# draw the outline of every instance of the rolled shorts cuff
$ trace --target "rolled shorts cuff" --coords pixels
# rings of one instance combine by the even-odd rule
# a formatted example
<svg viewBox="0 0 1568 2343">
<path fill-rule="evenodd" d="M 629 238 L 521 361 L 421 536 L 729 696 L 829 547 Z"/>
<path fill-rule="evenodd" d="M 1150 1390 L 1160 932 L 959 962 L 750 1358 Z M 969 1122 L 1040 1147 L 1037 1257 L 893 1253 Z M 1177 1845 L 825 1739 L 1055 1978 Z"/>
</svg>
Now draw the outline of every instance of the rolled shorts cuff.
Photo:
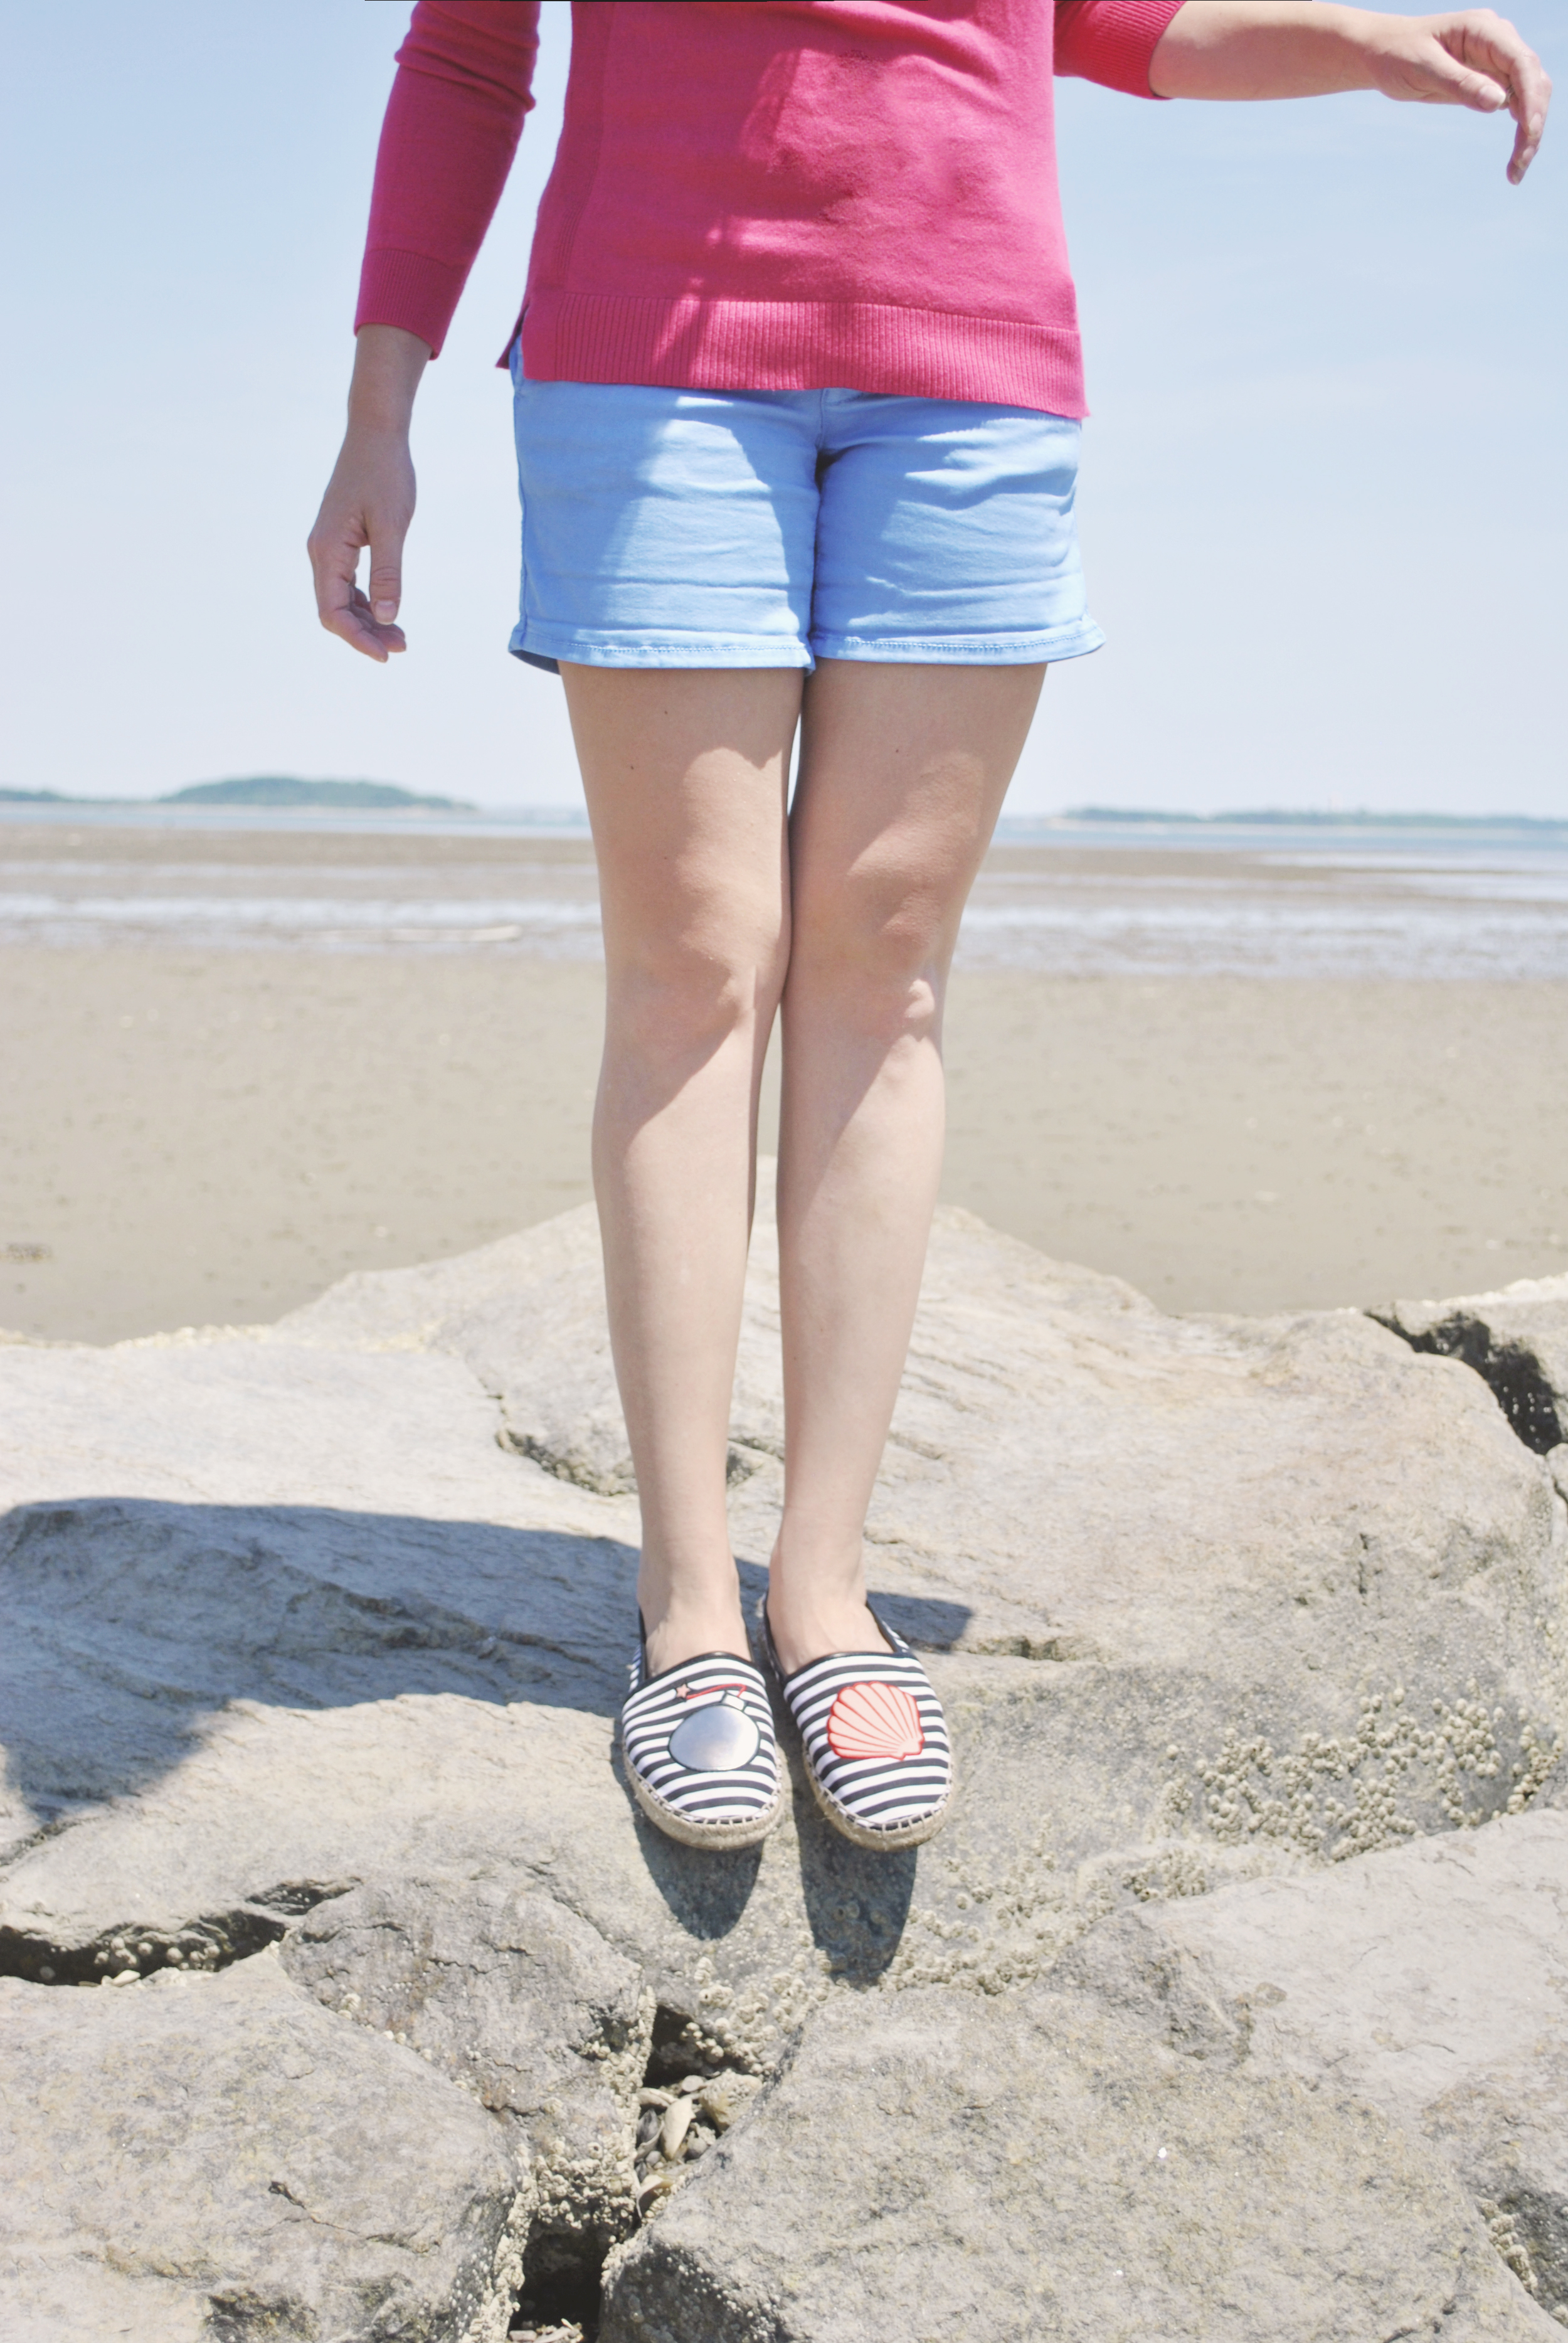
<svg viewBox="0 0 1568 2343">
<path fill-rule="evenodd" d="M 616 639 L 535 624 L 515 630 L 508 648 L 523 663 L 558 674 L 560 661 L 620 669 L 796 669 L 812 672 L 818 658 L 876 663 L 980 665 L 1050 664 L 1095 652 L 1106 642 L 1105 634 L 1091 618 L 1055 628 L 1004 635 L 865 639 L 849 635 L 815 636 L 809 649 L 769 636 Z"/>
<path fill-rule="evenodd" d="M 996 665 L 1050 663 L 1091 653 L 1103 646 L 1107 637 L 1091 618 L 1051 628 L 992 635 L 861 638 L 848 634 L 813 634 L 811 647 L 816 657 L 871 662 L 925 664 Z"/>
<path fill-rule="evenodd" d="M 805 644 L 776 636 L 637 635 L 630 638 L 545 625 L 532 619 L 514 629 L 508 649 L 523 662 L 556 673 L 561 659 L 588 666 L 629 669 L 813 669 L 816 660 Z"/>
</svg>

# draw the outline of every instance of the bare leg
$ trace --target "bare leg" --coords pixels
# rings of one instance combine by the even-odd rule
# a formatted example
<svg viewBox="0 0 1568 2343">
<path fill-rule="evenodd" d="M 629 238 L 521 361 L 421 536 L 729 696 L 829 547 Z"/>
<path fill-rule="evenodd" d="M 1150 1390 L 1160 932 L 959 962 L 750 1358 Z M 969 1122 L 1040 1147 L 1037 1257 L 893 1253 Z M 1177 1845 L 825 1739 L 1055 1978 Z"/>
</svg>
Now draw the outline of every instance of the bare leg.
<svg viewBox="0 0 1568 2343">
<path fill-rule="evenodd" d="M 754 1187 L 757 1109 L 763 1058 L 784 978 L 789 941 L 784 795 L 803 679 L 797 669 L 613 671 L 562 663 L 599 865 L 607 972 L 607 1038 L 594 1121 L 593 1170 L 604 1247 L 612 1345 L 639 1492 L 643 1538 L 639 1591 L 655 1671 L 705 1650 L 748 1651 L 725 1509 L 728 1434 Z"/>
<path fill-rule="evenodd" d="M 940 1172 L 944 1124 L 940 1012 L 963 904 L 982 858 L 1039 698 L 1043 667 L 962 668 L 823 660 L 805 689 L 801 772 L 790 828 L 792 940 L 783 1004 L 784 1071 L 779 1202 L 788 1458 L 785 1510 L 772 1564 L 769 1616 L 787 1671 L 830 1651 L 875 1647 L 879 1640 L 866 1608 L 860 1537 L 905 1360 Z"/>
</svg>

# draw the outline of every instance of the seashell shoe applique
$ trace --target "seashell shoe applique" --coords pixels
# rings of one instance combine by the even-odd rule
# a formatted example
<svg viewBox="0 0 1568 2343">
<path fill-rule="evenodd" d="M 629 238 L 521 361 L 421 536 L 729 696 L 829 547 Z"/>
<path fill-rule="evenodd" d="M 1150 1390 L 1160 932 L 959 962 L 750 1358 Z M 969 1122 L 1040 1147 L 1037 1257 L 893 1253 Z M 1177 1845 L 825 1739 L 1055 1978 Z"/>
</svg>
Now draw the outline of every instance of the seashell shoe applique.
<svg viewBox="0 0 1568 2343">
<path fill-rule="evenodd" d="M 837 1830 L 859 1845 L 883 1850 L 918 1845 L 939 1831 L 946 1818 L 954 1782 L 950 1740 L 940 1702 L 918 1658 L 899 1635 L 877 1618 L 889 1650 L 829 1654 L 785 1677 L 773 1641 L 764 1602 L 759 1612 L 766 1650 L 790 1716 L 799 1732 L 806 1770 L 819 1807 Z"/>
<path fill-rule="evenodd" d="M 685 1845 L 721 1850 L 748 1846 L 766 1836 L 782 1812 L 783 1788 L 770 1705 L 764 1678 L 754 1664 L 727 1653 L 702 1654 L 649 1677 L 640 1619 L 638 1655 L 630 1664 L 630 1689 L 619 1718 L 620 1739 L 631 1788 L 643 1813 L 664 1833 Z"/>
</svg>

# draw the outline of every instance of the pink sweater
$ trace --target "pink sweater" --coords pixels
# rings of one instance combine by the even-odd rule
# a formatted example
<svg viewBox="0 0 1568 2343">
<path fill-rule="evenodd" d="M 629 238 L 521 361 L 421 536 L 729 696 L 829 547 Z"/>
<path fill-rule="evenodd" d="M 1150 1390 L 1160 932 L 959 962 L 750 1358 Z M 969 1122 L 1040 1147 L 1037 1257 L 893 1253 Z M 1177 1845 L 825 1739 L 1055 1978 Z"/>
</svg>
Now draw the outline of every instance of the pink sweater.
<svg viewBox="0 0 1568 2343">
<path fill-rule="evenodd" d="M 1051 73 L 1072 74 L 1147 97 L 1151 55 L 1181 0 L 573 0 L 571 63 L 562 136 L 538 220 L 521 318 L 523 365 L 529 377 L 732 389 L 838 387 L 1010 403 L 1074 417 L 1084 412 L 1079 330 L 1056 183 Z M 437 350 L 505 182 L 528 106 L 539 10 L 532 0 L 417 0 L 382 129 L 357 321 L 404 327 Z"/>
</svg>

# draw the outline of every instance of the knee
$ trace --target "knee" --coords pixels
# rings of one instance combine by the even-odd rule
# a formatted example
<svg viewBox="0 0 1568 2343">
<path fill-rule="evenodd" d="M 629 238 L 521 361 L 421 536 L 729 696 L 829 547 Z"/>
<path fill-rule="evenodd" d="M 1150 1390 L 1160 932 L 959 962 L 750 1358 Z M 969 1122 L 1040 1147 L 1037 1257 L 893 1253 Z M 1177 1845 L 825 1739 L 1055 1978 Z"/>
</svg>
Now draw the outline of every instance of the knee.
<svg viewBox="0 0 1568 2343">
<path fill-rule="evenodd" d="M 732 1035 L 771 1015 L 778 1000 L 785 943 L 776 928 L 716 933 L 676 925 L 620 944 L 608 969 L 608 1018 L 612 1034 L 645 1060 L 683 1060 L 708 1055 Z"/>
<path fill-rule="evenodd" d="M 797 900 L 789 970 L 790 990 L 814 996 L 840 1021 L 890 1041 L 924 1038 L 935 1029 L 957 918 L 922 874 L 894 862 L 853 872 L 829 889 L 814 889 L 806 901 Z"/>
</svg>

